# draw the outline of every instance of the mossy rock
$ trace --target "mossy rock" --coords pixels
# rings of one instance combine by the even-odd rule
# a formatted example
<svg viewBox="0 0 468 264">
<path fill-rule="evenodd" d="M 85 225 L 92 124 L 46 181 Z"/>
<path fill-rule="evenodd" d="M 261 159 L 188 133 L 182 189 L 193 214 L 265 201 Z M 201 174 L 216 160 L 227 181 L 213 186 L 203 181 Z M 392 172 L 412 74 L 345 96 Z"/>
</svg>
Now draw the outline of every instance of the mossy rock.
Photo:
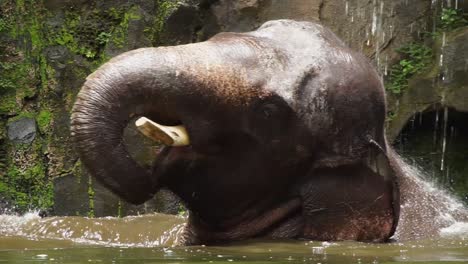
<svg viewBox="0 0 468 264">
<path fill-rule="evenodd" d="M 468 27 L 464 27 L 452 32 L 446 33 L 445 38 L 445 45 L 442 44 L 443 34 L 436 40 L 433 49 L 435 55 L 430 67 L 424 72 L 415 76 L 409 80 L 408 88 L 399 97 L 389 96 L 389 110 L 393 113 L 391 119 L 387 124 L 387 132 L 388 138 L 392 141 L 396 138 L 401 130 L 411 117 L 420 112 L 437 108 L 450 107 L 459 111 L 468 112 L 468 69 L 467 65 L 468 51 L 465 44 L 468 43 Z"/>
</svg>

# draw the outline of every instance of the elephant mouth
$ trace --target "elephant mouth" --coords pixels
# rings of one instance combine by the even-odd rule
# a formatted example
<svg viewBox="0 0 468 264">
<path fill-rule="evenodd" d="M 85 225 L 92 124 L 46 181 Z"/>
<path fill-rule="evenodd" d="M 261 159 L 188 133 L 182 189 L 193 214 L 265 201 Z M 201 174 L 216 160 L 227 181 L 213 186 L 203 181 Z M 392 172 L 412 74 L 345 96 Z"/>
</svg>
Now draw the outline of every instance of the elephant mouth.
<svg viewBox="0 0 468 264">
<path fill-rule="evenodd" d="M 157 123 L 145 117 L 140 117 L 135 123 L 136 126 L 142 134 L 153 140 L 158 141 L 164 144 L 164 145 L 177 147 L 190 145 L 190 141 L 188 133 L 185 127 L 181 125 L 177 126 L 165 126 Z"/>
<path fill-rule="evenodd" d="M 224 231 L 216 231 L 210 230 L 209 225 L 203 223 L 195 220 L 191 224 L 195 225 L 197 230 L 205 241 L 212 241 L 216 242 L 242 240 L 250 238 L 269 236 L 273 237 L 285 232 L 291 232 L 291 230 L 285 231 L 286 229 L 290 229 L 289 225 L 292 221 L 296 221 L 300 217 L 302 204 L 301 199 L 296 197 L 291 199 L 276 206 L 255 217 L 241 221 L 236 224 L 231 226 Z M 247 215 L 250 212 L 246 212 Z"/>
</svg>

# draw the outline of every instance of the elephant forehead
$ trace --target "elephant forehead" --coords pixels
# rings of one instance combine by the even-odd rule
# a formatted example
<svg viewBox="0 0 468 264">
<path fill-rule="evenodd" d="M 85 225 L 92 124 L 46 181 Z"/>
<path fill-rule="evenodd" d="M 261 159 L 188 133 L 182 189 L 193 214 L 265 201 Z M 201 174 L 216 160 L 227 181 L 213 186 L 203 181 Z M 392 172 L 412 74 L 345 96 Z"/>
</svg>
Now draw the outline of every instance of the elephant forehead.
<svg viewBox="0 0 468 264">
<path fill-rule="evenodd" d="M 242 67 L 236 69 L 229 67 L 218 65 L 213 66 L 205 65 L 203 72 L 198 68 L 185 70 L 177 74 L 183 75 L 183 78 L 189 80 L 193 90 L 203 96 L 209 96 L 219 102 L 233 106 L 248 106 L 255 102 L 266 98 L 274 94 L 273 92 L 264 89 L 264 84 L 262 81 L 252 79 L 250 74 L 246 68 Z"/>
</svg>

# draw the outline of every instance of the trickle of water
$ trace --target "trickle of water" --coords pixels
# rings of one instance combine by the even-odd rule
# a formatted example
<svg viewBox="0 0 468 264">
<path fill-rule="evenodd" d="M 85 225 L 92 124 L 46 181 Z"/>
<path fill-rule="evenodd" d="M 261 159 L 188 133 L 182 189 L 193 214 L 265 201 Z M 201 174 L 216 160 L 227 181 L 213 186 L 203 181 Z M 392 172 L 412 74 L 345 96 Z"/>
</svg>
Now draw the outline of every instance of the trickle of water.
<svg viewBox="0 0 468 264">
<path fill-rule="evenodd" d="M 384 72 L 384 76 L 387 76 L 388 74 L 388 55 L 386 55 L 385 58 Z"/>
<path fill-rule="evenodd" d="M 443 64 L 443 54 L 441 54 L 439 58 L 439 66 L 441 66 L 442 68 Z"/>
<path fill-rule="evenodd" d="M 350 1 L 346 0 L 345 5 L 345 14 L 348 15 L 349 13 L 349 2 Z"/>
<path fill-rule="evenodd" d="M 443 131 L 442 146 L 441 161 L 441 165 L 440 170 L 443 171 L 444 169 L 444 165 L 446 150 L 447 129 L 448 117 L 448 107 L 444 107 L 444 112 L 443 127 Z"/>
<path fill-rule="evenodd" d="M 437 110 L 435 116 L 434 133 L 433 140 L 433 144 L 435 147 L 437 140 L 437 134 L 439 123 L 439 110 Z"/>
<path fill-rule="evenodd" d="M 376 0 L 373 0 L 373 7 L 372 20 L 372 24 L 371 31 L 372 35 L 375 35 L 377 31 L 377 19 L 378 21 L 377 12 Z"/>
<path fill-rule="evenodd" d="M 418 114 L 417 112 L 415 115 L 413 115 L 409 121 L 411 124 L 411 130 L 413 130 L 414 132 L 415 127 L 415 123 L 416 117 Z"/>
<path fill-rule="evenodd" d="M 455 132 L 455 128 L 456 127 L 452 126 L 450 128 L 450 137 L 449 144 L 452 143 L 453 138 L 454 138 L 456 133 Z"/>
</svg>

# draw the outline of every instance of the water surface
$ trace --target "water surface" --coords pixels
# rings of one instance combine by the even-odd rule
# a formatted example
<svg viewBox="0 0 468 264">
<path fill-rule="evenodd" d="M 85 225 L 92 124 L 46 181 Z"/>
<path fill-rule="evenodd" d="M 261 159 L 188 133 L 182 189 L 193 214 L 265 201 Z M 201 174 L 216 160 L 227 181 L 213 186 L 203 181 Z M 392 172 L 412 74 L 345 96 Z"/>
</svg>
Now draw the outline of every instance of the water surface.
<svg viewBox="0 0 468 264">
<path fill-rule="evenodd" d="M 352 242 L 280 241 L 249 241 L 221 246 L 174 247 L 173 245 L 183 225 L 185 219 L 179 217 L 157 214 L 120 218 L 53 217 L 42 219 L 33 213 L 22 216 L 0 215 L 0 263 L 229 263 L 233 262 L 242 263 L 411 263 L 419 262 L 430 263 L 468 263 L 468 245 L 467 226 L 463 223 L 459 226 L 453 226 L 437 239 L 432 239 L 413 241 L 399 241 L 383 244 L 375 244 Z"/>
<path fill-rule="evenodd" d="M 0 215 L 0 263 L 232 263 L 374 263 L 468 263 L 468 209 L 451 195 L 425 180 L 421 172 L 416 167 L 401 163 L 406 175 L 400 180 L 401 194 L 401 208 L 400 221 L 392 243 L 375 244 L 354 242 L 280 241 L 265 241 L 255 240 L 221 246 L 174 247 L 187 219 L 180 217 L 160 214 L 156 214 L 118 218 L 54 217 L 40 218 L 37 213 L 28 213 L 24 215 Z"/>
</svg>

